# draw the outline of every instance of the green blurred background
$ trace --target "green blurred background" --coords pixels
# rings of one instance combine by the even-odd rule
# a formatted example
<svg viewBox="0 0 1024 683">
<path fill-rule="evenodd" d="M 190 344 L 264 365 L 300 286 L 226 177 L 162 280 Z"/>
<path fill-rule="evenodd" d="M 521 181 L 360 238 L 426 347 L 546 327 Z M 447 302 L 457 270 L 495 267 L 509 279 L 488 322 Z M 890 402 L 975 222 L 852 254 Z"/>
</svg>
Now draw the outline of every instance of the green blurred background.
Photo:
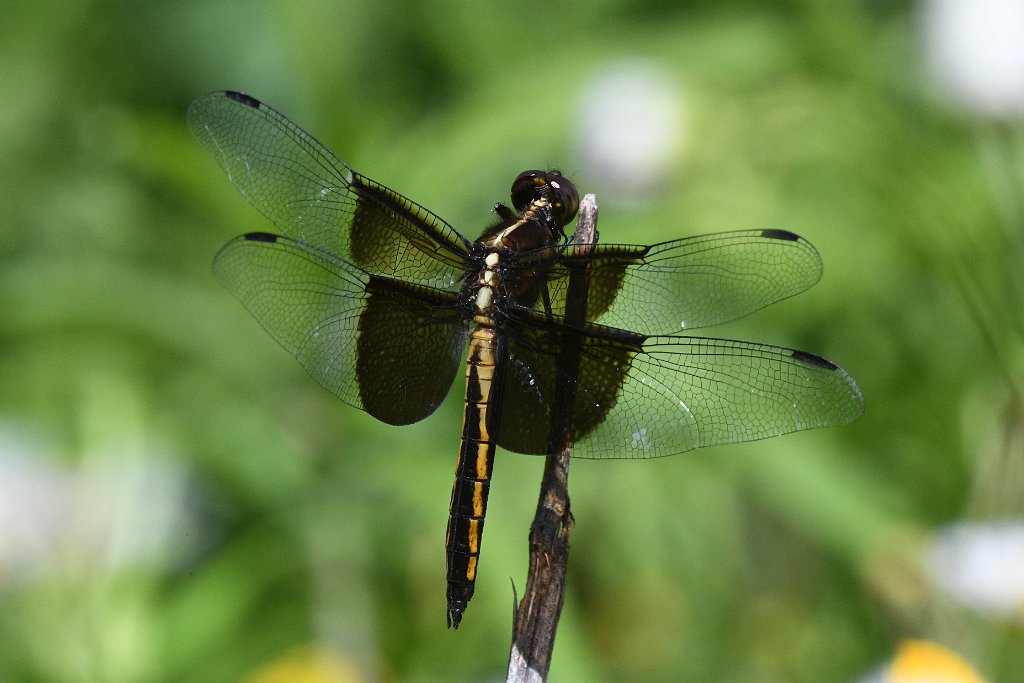
<svg viewBox="0 0 1024 683">
<path fill-rule="evenodd" d="M 520 169 L 557 166 L 600 201 L 602 240 L 646 243 L 717 230 L 777 227 L 800 232 L 821 250 L 826 276 L 809 292 L 709 334 L 791 345 L 831 357 L 860 381 L 868 412 L 854 425 L 647 462 L 575 462 L 570 487 L 576 523 L 567 596 L 552 667 L 553 681 L 852 681 L 881 664 L 904 637 L 932 638 L 958 651 L 993 681 L 1024 681 L 1024 609 L 985 610 L 941 589 L 930 551 L 950 523 L 1015 521 L 1024 511 L 1022 246 L 1024 132 L 1015 114 L 976 107 L 937 78 L 919 3 L 874 0 L 459 2 L 41 2 L 7 5 L 0 30 L 0 627 L 0 681 L 488 681 L 504 677 L 514 589 L 525 586 L 527 541 L 543 460 L 499 452 L 476 596 L 458 632 L 444 629 L 444 532 L 459 429 L 461 389 L 433 416 L 417 426 L 390 429 L 335 399 L 307 376 L 211 278 L 211 257 L 232 235 L 272 227 L 242 199 L 184 125 L 189 101 L 214 89 L 244 90 L 286 113 L 359 170 L 412 197 L 475 237 Z M 628 137 L 639 130 L 664 136 L 664 145 Z M 602 156 L 598 147 L 617 135 L 623 144 Z"/>
</svg>

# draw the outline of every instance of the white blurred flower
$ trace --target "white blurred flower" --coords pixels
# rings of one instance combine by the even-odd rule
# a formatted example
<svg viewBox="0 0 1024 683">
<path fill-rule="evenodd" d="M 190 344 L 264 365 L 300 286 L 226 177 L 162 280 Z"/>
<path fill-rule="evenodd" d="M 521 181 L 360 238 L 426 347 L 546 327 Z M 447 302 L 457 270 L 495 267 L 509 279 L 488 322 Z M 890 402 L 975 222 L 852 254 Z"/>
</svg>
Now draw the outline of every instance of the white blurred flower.
<svg viewBox="0 0 1024 683">
<path fill-rule="evenodd" d="M 965 523 L 955 524 L 938 532 L 933 540 L 927 568 L 935 584 L 965 605 L 981 613 L 996 617 L 1011 618 L 1024 616 L 1024 520 L 991 524 Z"/>
<path fill-rule="evenodd" d="M 1020 117 L 1024 112 L 1024 0 L 925 0 L 922 9 L 925 48 L 929 66 L 935 78 L 962 107 L 980 115 L 999 118 Z"/>
<path fill-rule="evenodd" d="M 624 196 L 649 193 L 678 158 L 685 136 L 685 113 L 683 99 L 679 86 L 656 65 L 645 61 L 624 61 L 607 68 L 584 88 L 579 105 L 581 155 L 592 178 L 604 191 L 618 193 Z"/>
<path fill-rule="evenodd" d="M 186 505 L 191 494 L 185 472 L 169 462 L 130 454 L 93 455 L 77 463 L 64 463 L 7 432 L 0 431 L 0 576 L 28 579 L 48 573 L 82 577 L 97 571 L 112 572 L 141 564 L 163 565 L 182 561 L 182 554 L 193 550 L 182 538 L 196 541 L 196 534 L 188 532 L 195 525 L 194 512 Z"/>
<path fill-rule="evenodd" d="M 52 551 L 54 540 L 69 517 L 70 492 L 72 485 L 70 473 L 54 463 L 37 459 L 30 449 L 6 433 L 0 436 L 0 573 L 6 574 L 23 570 L 36 565 Z"/>
</svg>

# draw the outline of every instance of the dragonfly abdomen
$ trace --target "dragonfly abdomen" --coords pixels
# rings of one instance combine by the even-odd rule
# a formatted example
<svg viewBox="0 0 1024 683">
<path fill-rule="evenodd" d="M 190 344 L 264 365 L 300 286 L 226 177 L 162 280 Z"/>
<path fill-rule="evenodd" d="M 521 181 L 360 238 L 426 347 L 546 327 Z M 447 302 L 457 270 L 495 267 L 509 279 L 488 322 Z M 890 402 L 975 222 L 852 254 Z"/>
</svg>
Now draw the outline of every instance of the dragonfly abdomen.
<svg viewBox="0 0 1024 683">
<path fill-rule="evenodd" d="M 467 361 L 467 377 L 462 438 L 452 495 L 446 543 L 447 575 L 448 626 L 457 628 L 470 599 L 473 595 L 495 450 L 495 424 L 497 388 L 500 372 L 498 364 L 498 336 L 494 328 L 488 325 L 480 325 L 471 333 Z"/>
</svg>

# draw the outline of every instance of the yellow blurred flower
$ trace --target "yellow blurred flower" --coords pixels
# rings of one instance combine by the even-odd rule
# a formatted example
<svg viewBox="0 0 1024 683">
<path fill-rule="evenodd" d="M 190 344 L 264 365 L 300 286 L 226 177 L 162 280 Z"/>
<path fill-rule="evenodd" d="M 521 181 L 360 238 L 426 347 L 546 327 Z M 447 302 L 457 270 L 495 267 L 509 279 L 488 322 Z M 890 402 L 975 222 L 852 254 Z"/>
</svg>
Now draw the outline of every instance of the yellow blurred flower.
<svg viewBox="0 0 1024 683">
<path fill-rule="evenodd" d="M 246 683 L 360 683 L 365 680 L 358 672 L 353 663 L 340 654 L 323 648 L 308 646 L 295 649 L 255 671 L 246 679 Z"/>
<path fill-rule="evenodd" d="M 895 657 L 884 678 L 886 683 L 987 683 L 984 679 L 966 662 L 954 652 L 938 644 L 921 640 L 907 640 L 900 644 Z"/>
</svg>

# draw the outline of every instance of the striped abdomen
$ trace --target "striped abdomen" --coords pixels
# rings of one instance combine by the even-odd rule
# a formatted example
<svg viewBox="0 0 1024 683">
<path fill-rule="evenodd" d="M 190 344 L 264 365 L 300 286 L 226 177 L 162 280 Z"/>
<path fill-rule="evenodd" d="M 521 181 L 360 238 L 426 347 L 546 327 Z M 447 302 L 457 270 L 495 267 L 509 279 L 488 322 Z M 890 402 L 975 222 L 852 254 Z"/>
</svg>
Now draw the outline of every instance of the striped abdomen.
<svg viewBox="0 0 1024 683">
<path fill-rule="evenodd" d="M 448 626 L 457 628 L 466 607 L 473 594 L 495 449 L 495 428 L 494 417 L 497 413 L 497 380 L 500 374 L 496 359 L 500 359 L 497 336 L 493 327 L 480 325 L 470 335 L 467 363 L 467 380 L 462 438 L 451 502 L 446 542 Z"/>
</svg>

